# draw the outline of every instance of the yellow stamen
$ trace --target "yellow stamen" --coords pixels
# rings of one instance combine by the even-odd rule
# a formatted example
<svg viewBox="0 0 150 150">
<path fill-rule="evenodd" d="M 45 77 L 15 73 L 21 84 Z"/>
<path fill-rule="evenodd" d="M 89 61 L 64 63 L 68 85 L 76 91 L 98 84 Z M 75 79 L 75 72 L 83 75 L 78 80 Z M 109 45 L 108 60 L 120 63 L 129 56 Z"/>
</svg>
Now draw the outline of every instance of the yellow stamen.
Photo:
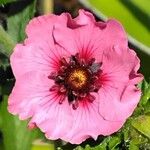
<svg viewBox="0 0 150 150">
<path fill-rule="evenodd" d="M 75 70 L 74 71 L 70 73 L 70 75 L 68 79 L 69 84 L 70 83 L 76 88 L 80 89 L 86 84 L 87 80 L 87 75 L 86 71 L 77 69 Z"/>
</svg>

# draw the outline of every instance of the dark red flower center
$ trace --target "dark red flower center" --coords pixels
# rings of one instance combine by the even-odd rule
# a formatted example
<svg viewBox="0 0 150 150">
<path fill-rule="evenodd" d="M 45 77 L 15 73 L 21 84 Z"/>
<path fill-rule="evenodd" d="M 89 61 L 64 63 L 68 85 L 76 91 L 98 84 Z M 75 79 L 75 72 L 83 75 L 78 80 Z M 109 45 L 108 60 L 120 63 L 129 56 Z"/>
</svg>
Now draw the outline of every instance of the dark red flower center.
<svg viewBox="0 0 150 150">
<path fill-rule="evenodd" d="M 50 89 L 50 91 L 54 91 L 58 93 L 62 97 L 59 102 L 60 104 L 64 101 L 67 96 L 69 102 L 69 104 L 70 102 L 75 110 L 78 106 L 78 102 L 84 99 L 85 98 L 91 102 L 95 99 L 91 92 L 98 92 L 100 85 L 98 81 L 101 71 L 100 66 L 101 68 L 101 63 L 96 63 L 94 58 L 93 58 L 88 61 L 86 61 L 78 56 L 80 55 L 78 54 L 75 55 L 70 57 L 70 60 L 68 61 L 64 58 L 63 57 L 60 61 L 61 66 L 59 71 L 57 72 L 52 72 L 49 76 L 49 78 L 54 80 L 55 81 L 55 85 L 53 85 Z"/>
</svg>

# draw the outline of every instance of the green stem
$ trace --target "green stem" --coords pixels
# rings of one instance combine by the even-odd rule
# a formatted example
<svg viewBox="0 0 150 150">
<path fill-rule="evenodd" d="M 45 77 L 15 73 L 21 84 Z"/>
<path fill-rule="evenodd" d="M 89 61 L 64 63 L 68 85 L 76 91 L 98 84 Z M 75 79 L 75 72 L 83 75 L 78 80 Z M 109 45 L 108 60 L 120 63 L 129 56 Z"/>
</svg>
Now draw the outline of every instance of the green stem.
<svg viewBox="0 0 150 150">
<path fill-rule="evenodd" d="M 9 57 L 10 56 L 15 45 L 15 43 L 10 36 L 3 28 L 0 24 L 0 52 Z"/>
</svg>

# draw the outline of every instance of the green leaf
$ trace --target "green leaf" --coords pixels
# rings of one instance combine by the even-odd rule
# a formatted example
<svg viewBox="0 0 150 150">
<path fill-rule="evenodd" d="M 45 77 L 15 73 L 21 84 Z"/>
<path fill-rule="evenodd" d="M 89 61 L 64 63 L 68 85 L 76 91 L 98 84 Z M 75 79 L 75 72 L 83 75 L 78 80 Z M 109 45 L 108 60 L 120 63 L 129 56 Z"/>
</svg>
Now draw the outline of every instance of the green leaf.
<svg viewBox="0 0 150 150">
<path fill-rule="evenodd" d="M 135 145 L 135 144 L 131 142 L 129 146 L 129 150 L 139 150 L 139 147 Z"/>
<path fill-rule="evenodd" d="M 3 138 L 4 146 L 5 150 L 31 150 L 31 145 L 33 140 L 36 136 L 37 135 L 37 131 L 29 131 L 27 128 L 27 121 L 20 121 L 17 116 L 12 116 L 7 110 L 7 96 L 4 96 L 4 98 L 2 102 L 1 101 L 0 110 L 1 126 L 1 130 L 3 134 Z"/>
<path fill-rule="evenodd" d="M 78 146 L 78 147 L 73 150 L 83 150 L 85 149 L 80 146 Z M 91 150 L 89 148 L 86 150 Z"/>
<path fill-rule="evenodd" d="M 124 26 L 126 30 L 133 38 L 146 45 L 147 45 L 148 48 L 150 45 L 149 38 L 150 40 L 150 28 L 149 30 L 150 22 L 150 10 L 149 12 L 150 1 L 148 0 L 111 0 L 111 3 L 110 0 L 101 0 L 97 1 L 93 0 L 86 0 L 90 3 L 87 3 L 88 7 L 89 7 L 93 10 L 99 15 L 105 18 L 106 15 L 109 18 L 115 18 L 121 22 Z M 79 0 L 82 1 L 84 0 Z M 85 3 L 87 2 L 82 2 Z"/>
<path fill-rule="evenodd" d="M 142 105 L 146 105 L 148 101 L 150 98 L 150 83 L 148 86 L 148 82 L 147 84 L 145 80 L 143 83 L 144 84 L 143 87 L 144 85 L 143 89 L 144 88 L 142 97 L 141 98 L 140 104 Z"/>
<path fill-rule="evenodd" d="M 117 146 L 121 143 L 121 139 L 120 138 L 116 136 L 117 137 L 114 137 L 110 140 L 108 145 L 109 149 L 114 150 L 115 150 Z"/>
<path fill-rule="evenodd" d="M 14 49 L 15 43 L 10 36 L 3 28 L 0 24 L 0 52 L 7 56 L 11 56 L 9 55 L 11 54 L 13 47 Z"/>
<path fill-rule="evenodd" d="M 107 137 L 98 145 L 94 147 L 91 147 L 88 145 L 87 144 L 85 148 L 83 148 L 80 146 L 79 146 L 73 150 L 120 150 L 118 149 L 119 147 L 118 146 L 121 142 L 121 140 L 119 136 L 109 136 Z"/>
<path fill-rule="evenodd" d="M 150 116 L 146 116 L 142 115 L 144 116 L 139 116 L 139 117 L 132 120 L 132 126 L 142 134 L 148 138 L 150 139 Z"/>
<path fill-rule="evenodd" d="M 148 84 L 149 85 L 145 79 L 143 81 L 138 84 L 138 88 L 139 88 L 143 91 L 144 91 L 148 88 Z"/>
<path fill-rule="evenodd" d="M 140 146 L 142 144 L 144 144 L 148 142 L 148 138 L 146 137 L 142 134 L 140 134 L 142 133 L 138 131 L 138 130 L 131 126 L 130 129 L 130 136 L 129 140 L 128 140 L 131 145 L 132 142 L 132 144 Z"/>
<path fill-rule="evenodd" d="M 90 150 L 93 149 L 89 146 L 91 145 L 86 145 L 85 150 Z"/>
<path fill-rule="evenodd" d="M 23 40 L 24 40 L 25 36 L 25 28 L 30 19 L 33 18 L 35 12 L 35 8 L 36 0 L 27 0 L 29 1 L 25 1 L 14 3 L 16 4 L 11 4 L 10 7 L 9 15 L 10 15 L 7 20 L 7 26 L 8 30 L 7 30 L 9 34 L 13 39 L 15 42 L 19 42 Z M 15 15 L 14 12 L 17 10 L 22 10 L 17 13 Z M 12 14 L 14 15 L 11 15 Z"/>
<path fill-rule="evenodd" d="M 54 142 L 48 143 L 41 140 L 37 140 L 33 142 L 33 145 L 31 150 L 55 150 L 55 147 Z"/>
<path fill-rule="evenodd" d="M 138 114 L 138 110 L 140 115 L 140 113 L 143 114 L 143 113 L 146 114 L 150 113 L 150 84 L 144 80 L 140 86 L 140 87 L 142 90 L 142 96 L 140 101 L 139 106 L 136 110 L 134 114 Z"/>
<path fill-rule="evenodd" d="M 0 0 L 0 5 L 12 2 L 16 1 L 18 0 Z"/>
<path fill-rule="evenodd" d="M 26 25 L 29 21 L 34 15 L 35 9 L 36 0 L 30 0 L 26 1 L 21 1 L 16 3 L 12 3 L 10 6 L 9 17 L 7 19 L 7 33 L 0 25 L 0 52 L 6 55 L 6 56 L 10 56 L 13 49 L 15 45 L 15 43 L 22 41 L 25 37 L 25 27 Z M 19 10 L 19 12 L 17 11 L 16 13 L 16 10 Z"/>
</svg>

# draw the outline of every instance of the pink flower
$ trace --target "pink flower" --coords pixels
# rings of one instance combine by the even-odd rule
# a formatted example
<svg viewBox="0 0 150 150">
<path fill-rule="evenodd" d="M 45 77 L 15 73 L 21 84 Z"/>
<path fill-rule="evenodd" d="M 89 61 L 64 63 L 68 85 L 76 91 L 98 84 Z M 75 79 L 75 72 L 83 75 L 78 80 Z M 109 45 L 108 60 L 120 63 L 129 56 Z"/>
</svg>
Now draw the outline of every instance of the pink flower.
<svg viewBox="0 0 150 150">
<path fill-rule="evenodd" d="M 122 26 L 116 20 L 108 20 L 106 23 L 102 22 L 96 22 L 92 14 L 83 10 L 79 10 L 79 16 L 74 19 L 67 13 L 63 13 L 61 16 L 49 15 L 41 16 L 33 19 L 27 26 L 26 31 L 28 37 L 23 44 L 17 44 L 11 57 L 11 65 L 16 79 L 16 83 L 9 98 L 8 111 L 13 114 L 18 114 L 20 119 L 24 119 L 31 118 L 29 125 L 31 128 L 35 125 L 41 129 L 49 139 L 57 139 L 59 138 L 72 143 L 78 144 L 90 137 L 96 139 L 98 135 L 109 135 L 119 130 L 123 125 L 128 117 L 132 114 L 140 99 L 141 91 L 135 86 L 143 79 L 142 75 L 137 73 L 140 66 L 139 62 L 140 62 L 134 51 L 128 48 L 128 43 L 126 34 Z"/>
</svg>

